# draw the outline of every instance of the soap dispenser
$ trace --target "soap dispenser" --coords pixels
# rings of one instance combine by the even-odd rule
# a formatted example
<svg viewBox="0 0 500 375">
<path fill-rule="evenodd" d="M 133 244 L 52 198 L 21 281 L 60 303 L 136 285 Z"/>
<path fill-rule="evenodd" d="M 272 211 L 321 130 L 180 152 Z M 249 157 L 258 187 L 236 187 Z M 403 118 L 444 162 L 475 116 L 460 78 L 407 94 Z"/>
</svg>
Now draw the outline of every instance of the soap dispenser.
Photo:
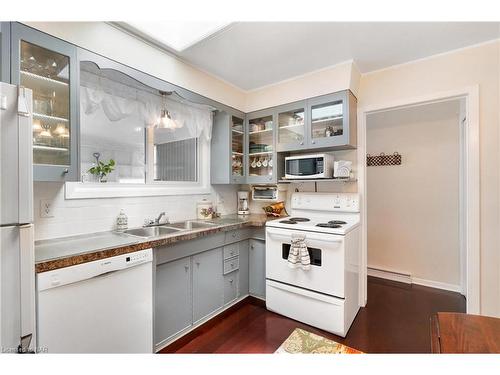
<svg viewBox="0 0 500 375">
<path fill-rule="evenodd" d="M 116 223 L 116 230 L 122 232 L 128 229 L 128 218 L 123 209 L 121 209 L 119 215 L 117 216 Z"/>
</svg>

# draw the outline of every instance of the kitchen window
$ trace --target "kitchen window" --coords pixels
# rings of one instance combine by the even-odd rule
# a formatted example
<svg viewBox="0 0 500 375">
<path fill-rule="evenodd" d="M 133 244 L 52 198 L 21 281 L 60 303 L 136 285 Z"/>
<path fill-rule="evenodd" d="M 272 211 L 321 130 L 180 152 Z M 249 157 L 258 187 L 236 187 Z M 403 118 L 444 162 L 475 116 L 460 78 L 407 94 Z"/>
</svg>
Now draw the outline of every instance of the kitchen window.
<svg viewBox="0 0 500 375">
<path fill-rule="evenodd" d="M 207 193 L 209 189 L 210 142 L 212 123 L 212 108 L 186 101 L 174 92 L 162 92 L 148 86 L 120 72 L 111 69 L 101 70 L 93 62 L 82 62 L 80 73 L 80 159 L 81 183 L 66 183 L 66 198 L 112 197 L 146 195 L 195 194 Z M 115 162 L 114 170 L 106 176 L 93 175 L 89 170 L 100 162 L 109 163 L 111 159 Z"/>
</svg>

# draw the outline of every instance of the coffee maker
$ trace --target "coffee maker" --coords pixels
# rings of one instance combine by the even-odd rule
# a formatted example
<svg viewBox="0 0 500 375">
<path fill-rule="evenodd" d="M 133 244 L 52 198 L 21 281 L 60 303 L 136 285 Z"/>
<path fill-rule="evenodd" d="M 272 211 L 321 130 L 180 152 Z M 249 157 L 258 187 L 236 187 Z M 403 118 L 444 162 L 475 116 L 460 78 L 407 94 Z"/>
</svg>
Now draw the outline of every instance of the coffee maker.
<svg viewBox="0 0 500 375">
<path fill-rule="evenodd" d="M 238 202 L 238 215 L 246 215 L 250 213 L 249 208 L 249 192 L 247 191 L 239 191 L 237 192 Z"/>
</svg>

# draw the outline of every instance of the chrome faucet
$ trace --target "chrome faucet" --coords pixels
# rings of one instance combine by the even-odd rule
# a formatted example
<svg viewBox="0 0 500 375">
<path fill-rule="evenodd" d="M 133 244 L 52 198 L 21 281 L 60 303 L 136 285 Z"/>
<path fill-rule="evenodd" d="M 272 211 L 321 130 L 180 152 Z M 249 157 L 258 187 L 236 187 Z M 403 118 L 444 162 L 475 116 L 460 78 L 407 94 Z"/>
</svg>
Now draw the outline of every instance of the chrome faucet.
<svg viewBox="0 0 500 375">
<path fill-rule="evenodd" d="M 160 221 L 162 217 L 166 215 L 166 213 L 165 212 L 161 212 L 157 218 L 155 220 L 155 224 L 158 225 L 160 224 Z M 167 217 L 166 223 L 169 223 L 167 222 L 169 221 Z"/>
<path fill-rule="evenodd" d="M 167 214 L 165 212 L 161 212 L 157 218 L 155 219 L 145 219 L 144 227 L 157 226 L 165 224 L 169 224 L 169 219 L 167 218 L 165 222 L 166 223 L 160 224 L 160 222 L 161 218 Z"/>
</svg>

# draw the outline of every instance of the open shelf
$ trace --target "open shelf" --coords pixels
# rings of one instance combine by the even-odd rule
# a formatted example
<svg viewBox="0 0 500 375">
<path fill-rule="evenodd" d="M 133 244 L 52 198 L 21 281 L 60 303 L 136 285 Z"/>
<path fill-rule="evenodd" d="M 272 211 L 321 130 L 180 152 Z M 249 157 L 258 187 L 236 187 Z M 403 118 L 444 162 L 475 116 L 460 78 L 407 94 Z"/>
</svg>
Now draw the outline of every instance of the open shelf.
<svg viewBox="0 0 500 375">
<path fill-rule="evenodd" d="M 66 118 L 59 117 L 55 116 L 51 116 L 34 112 L 33 114 L 32 114 L 34 118 L 42 119 L 44 120 L 58 122 L 66 122 L 70 121 Z"/>
<path fill-rule="evenodd" d="M 67 152 L 70 150 L 67 148 L 57 147 L 38 145 L 33 145 L 33 149 L 40 150 L 54 151 L 63 152 Z"/>
<path fill-rule="evenodd" d="M 273 153 L 273 151 L 263 151 L 265 152 L 261 152 L 249 153 L 249 156 L 264 155 L 268 155 Z"/>
<path fill-rule="evenodd" d="M 27 78 L 43 81 L 50 84 L 55 84 L 65 86 L 70 85 L 66 82 L 50 78 L 33 73 L 27 71 L 21 70 L 20 73 Z"/>
<path fill-rule="evenodd" d="M 273 131 L 272 127 L 271 129 L 266 129 L 262 130 L 252 131 L 248 133 L 250 135 L 266 133 L 272 132 Z"/>
</svg>

